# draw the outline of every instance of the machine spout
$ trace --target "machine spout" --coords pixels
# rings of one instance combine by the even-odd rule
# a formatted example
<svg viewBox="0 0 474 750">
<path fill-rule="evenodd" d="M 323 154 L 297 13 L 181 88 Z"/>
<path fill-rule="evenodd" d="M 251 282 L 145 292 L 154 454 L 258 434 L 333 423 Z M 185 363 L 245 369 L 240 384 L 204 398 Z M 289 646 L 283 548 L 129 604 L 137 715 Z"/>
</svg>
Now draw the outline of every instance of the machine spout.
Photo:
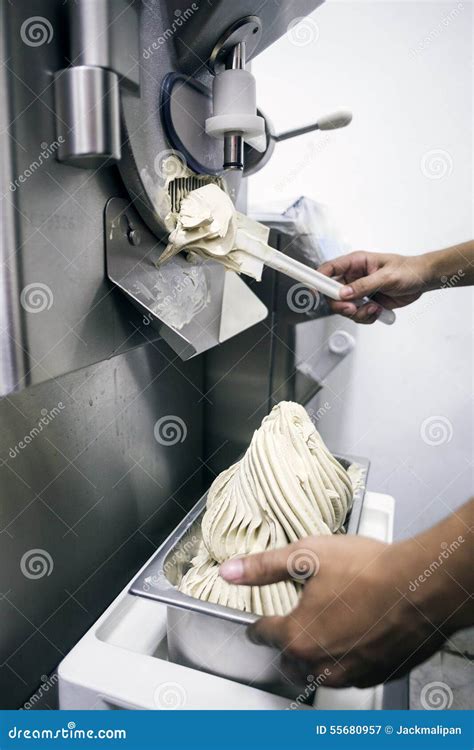
<svg viewBox="0 0 474 750">
<path fill-rule="evenodd" d="M 233 169 L 243 171 L 244 163 L 244 141 L 240 132 L 233 133 L 229 132 L 224 134 L 224 169 Z M 245 70 L 245 42 L 243 41 L 235 45 L 229 54 L 226 61 L 226 69 L 231 70 L 236 69 L 241 70 Z"/>
<path fill-rule="evenodd" d="M 211 56 L 211 67 L 215 75 L 213 86 L 213 116 L 206 119 L 206 133 L 210 136 L 223 139 L 223 169 L 244 171 L 244 141 L 263 135 L 265 128 L 264 119 L 257 115 L 255 78 L 245 69 L 246 59 L 254 51 L 260 30 L 259 19 L 249 16 L 231 26 L 223 37 L 217 44 Z"/>
</svg>

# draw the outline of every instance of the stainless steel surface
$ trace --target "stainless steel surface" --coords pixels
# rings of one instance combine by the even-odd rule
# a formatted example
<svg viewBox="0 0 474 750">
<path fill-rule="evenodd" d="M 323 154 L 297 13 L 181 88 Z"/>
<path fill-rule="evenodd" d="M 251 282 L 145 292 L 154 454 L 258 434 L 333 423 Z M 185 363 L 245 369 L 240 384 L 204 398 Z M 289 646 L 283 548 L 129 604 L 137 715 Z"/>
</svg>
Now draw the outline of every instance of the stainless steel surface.
<svg viewBox="0 0 474 750">
<path fill-rule="evenodd" d="M 170 151 L 156 109 L 163 76 L 177 67 L 173 45 L 195 17 L 189 18 L 169 44 L 150 47 L 170 25 L 164 4 L 140 5 L 140 90 L 123 85 L 121 95 L 126 137 L 119 166 L 126 188 L 112 166 L 90 173 L 56 162 L 58 144 L 54 108 L 54 72 L 63 69 L 69 50 L 62 33 L 67 17 L 63 0 L 26 0 L 20 4 L 1 3 L 7 47 L 4 51 L 2 73 L 5 89 L 2 117 L 8 120 L 1 136 L 2 162 L 2 260 L 7 258 L 1 270 L 2 289 L 9 287 L 2 299 L 2 392 L 11 392 L 53 378 L 135 347 L 158 335 L 110 284 L 104 274 L 103 212 L 109 197 L 132 198 L 152 231 L 163 234 L 163 223 L 151 200 L 162 177 L 155 172 L 155 159 Z M 22 42 L 22 24 L 35 16 L 44 16 L 54 31 L 48 42 L 35 47 Z M 234 21 L 235 7 L 219 5 L 204 9 L 214 19 L 222 19 L 222 32 Z M 203 24 L 200 42 L 206 39 L 211 50 L 219 34 L 219 28 L 212 29 L 200 8 L 198 12 Z M 275 8 L 265 17 L 267 26 L 275 22 Z M 210 75 L 203 66 L 198 77 L 210 81 Z M 87 52 L 87 62 L 102 60 Z M 26 302 L 30 293 L 36 301 L 34 307 Z M 299 3 L 298 12 L 312 4 Z M 284 31 L 277 25 L 271 33 Z M 142 53 L 151 47 L 148 58 Z"/>
<path fill-rule="evenodd" d="M 247 59 L 249 59 L 248 48 L 245 40 L 243 40 L 234 45 L 228 55 L 229 62 L 227 62 L 227 67 L 233 69 L 245 69 Z M 252 31 L 252 36 L 255 37 L 259 29 L 255 26 Z"/>
<path fill-rule="evenodd" d="M 226 133 L 224 137 L 224 160 L 223 158 L 224 169 L 230 169 L 243 170 L 244 164 L 244 142 L 242 136 L 238 134 Z"/>
<path fill-rule="evenodd" d="M 279 0 L 270 0 L 256 3 L 255 0 L 241 0 L 234 2 L 227 0 L 212 0 L 212 2 L 200 4 L 192 15 L 173 38 L 179 68 L 188 74 L 194 74 L 201 69 L 201 63 L 209 60 L 217 41 L 225 35 L 229 27 L 248 16 L 257 15 L 262 23 L 262 33 L 257 52 L 259 53 L 287 32 L 289 24 L 296 18 L 306 16 L 322 4 L 323 0 L 292 0 L 286 3 Z M 166 0 L 169 19 L 173 18 L 174 13 L 182 7 L 181 0 Z"/>
<path fill-rule="evenodd" d="M 264 319 L 268 313 L 267 309 L 234 272 L 226 272 L 223 266 L 217 262 L 190 263 L 182 255 L 176 256 L 158 268 L 157 263 L 164 247 L 151 233 L 128 201 L 116 198 L 108 202 L 105 214 L 105 237 L 107 257 L 107 272 L 109 277 L 141 312 L 144 320 L 156 327 L 161 337 L 184 359 L 188 359 L 220 343 Z M 141 241 L 138 247 L 129 242 L 129 226 L 140 232 Z"/>
<path fill-rule="evenodd" d="M 90 626 L 202 494 L 203 435 L 203 360 L 182 364 L 163 342 L 151 344 L 0 400 L 0 482 L 2 497 L 0 516 L 0 622 L 0 707 L 14 709 L 21 706 Z M 183 420 L 182 443 L 155 425 L 165 418 L 159 425 L 172 425 L 178 418 Z M 42 571 L 27 568 L 32 550 L 40 550 L 48 567 Z"/>
<path fill-rule="evenodd" d="M 275 272 L 267 269 L 263 272 L 261 283 L 251 281 L 249 285 L 258 295 L 270 312 L 268 318 L 232 339 L 205 353 L 205 390 L 206 396 L 205 411 L 206 429 L 205 433 L 206 463 L 209 484 L 215 475 L 228 466 L 247 448 L 252 434 L 270 409 L 270 395 L 274 387 L 273 370 L 273 354 L 277 344 L 274 333 L 276 315 L 274 306 Z M 238 394 L 238 409 L 235 405 L 235 394 Z M 232 431 L 227 426 L 232 424 Z"/>
<path fill-rule="evenodd" d="M 158 336 L 105 277 L 103 214 L 107 200 L 112 196 L 128 197 L 116 169 L 111 167 L 89 172 L 58 163 L 54 97 L 54 72 L 64 67 L 66 51 L 62 34 L 66 8 L 62 1 L 26 0 L 21 3 L 1 3 L 3 45 L 1 75 L 4 88 L 0 116 L 4 126 L 0 135 L 1 161 L 1 237 L 2 327 L 0 334 L 2 357 L 2 392 L 7 393 L 44 381 L 124 352 Z M 35 16 L 44 16 L 53 28 L 52 39 L 39 47 L 22 42 L 22 25 Z"/>
<path fill-rule="evenodd" d="M 122 78 L 136 85 L 139 85 L 139 67 L 137 63 L 140 52 L 138 42 L 138 3 L 133 0 L 69 0 L 68 4 L 70 16 L 71 46 L 71 60 L 74 65 L 100 67 L 113 70 Z"/>
<path fill-rule="evenodd" d="M 109 166 L 121 159 L 119 81 L 115 72 L 99 67 L 85 66 L 74 66 L 60 71 L 55 75 L 55 104 L 57 120 L 58 159 L 71 165 L 91 169 L 102 165 Z"/>
<path fill-rule="evenodd" d="M 15 210 L 11 191 L 8 195 L 9 188 L 16 187 L 13 181 L 16 175 L 12 163 L 9 140 L 13 118 L 13 104 L 8 83 L 9 76 L 7 66 L 3 64 L 0 68 L 0 90 L 4 92 L 0 114 L 0 157 L 0 182 L 3 198 L 0 202 L 0 397 L 18 389 L 19 383 L 24 382 L 26 372 L 25 363 L 25 354 L 22 344 L 24 340 L 21 311 L 18 301 L 20 297 L 21 279 L 18 254 L 15 253 Z M 0 6 L 0 59 L 4 60 L 9 58 L 9 36 L 8 19 L 5 6 L 3 2 Z"/>
<path fill-rule="evenodd" d="M 164 222 L 169 208 L 157 199 L 166 179 L 161 166 L 164 157 L 170 153 L 171 144 L 162 123 L 162 90 L 168 74 L 182 70 L 176 55 L 176 45 L 197 14 L 202 19 L 214 11 L 212 6 L 198 4 L 197 11 L 192 5 L 183 12 L 181 3 L 154 2 L 140 4 L 139 23 L 139 39 L 140 94 L 127 87 L 122 87 L 121 97 L 124 133 L 125 137 L 122 146 L 122 158 L 118 167 L 127 190 L 147 225 L 158 236 L 164 237 L 168 231 Z M 222 143 L 204 134 L 202 124 L 207 102 L 191 87 L 194 82 L 210 87 L 212 77 L 204 61 L 199 61 L 189 87 L 178 86 L 173 95 L 172 110 L 174 127 L 182 135 L 186 145 L 197 145 L 196 159 L 206 165 L 222 165 Z M 191 44 L 194 49 L 198 35 L 204 32 L 195 30 Z M 186 154 L 179 154 L 180 161 L 186 164 Z M 207 29 L 207 34 L 218 34 L 217 30 Z M 217 38 L 212 35 L 212 46 Z"/>
<path fill-rule="evenodd" d="M 168 604 L 168 642 L 169 656 L 173 661 L 283 695 L 293 699 L 305 689 L 304 685 L 292 682 L 283 675 L 279 665 L 280 656 L 277 649 L 265 648 L 251 644 L 246 637 L 245 632 L 247 626 L 258 619 L 256 615 L 196 599 L 180 592 L 176 588 L 197 552 L 202 537 L 201 522 L 207 499 L 207 492 L 172 533 L 153 557 L 146 568 L 131 585 L 131 593 Z M 352 463 L 356 463 L 362 468 L 364 483 L 354 493 L 353 506 L 346 525 L 347 533 L 357 533 L 363 505 L 369 462 L 362 457 L 337 457 L 346 468 Z"/>
<path fill-rule="evenodd" d="M 59 161 L 87 169 L 110 166 L 121 159 L 121 143 L 119 85 L 121 80 L 138 86 L 139 80 L 138 47 L 138 23 L 137 10 L 132 1 L 122 0 L 77 0 L 69 3 L 70 53 L 71 66 L 59 71 L 55 77 L 55 105 L 59 146 L 57 154 Z"/>
<path fill-rule="evenodd" d="M 246 20 L 245 27 L 250 27 L 241 38 L 240 32 L 242 27 L 236 32 L 231 33 L 221 45 L 220 49 L 216 50 L 216 56 L 213 63 L 213 68 L 217 69 L 221 54 L 225 62 L 226 69 L 245 69 L 247 49 L 248 45 L 244 40 L 248 37 L 257 37 L 260 30 L 261 32 L 261 26 L 257 24 L 258 19 L 250 20 Z M 243 170 L 244 166 L 244 142 L 241 134 L 228 132 L 224 136 L 224 158 L 223 163 L 224 169 L 232 169 Z M 235 34 L 239 34 L 239 42 L 230 41 Z M 229 49 L 229 44 L 236 44 Z M 257 40 L 255 40 L 255 46 L 257 46 Z"/>
<path fill-rule="evenodd" d="M 230 26 L 216 43 L 209 57 L 208 65 L 212 73 L 216 73 L 225 68 L 227 69 L 231 68 L 244 69 L 246 61 L 250 61 L 256 52 L 261 41 L 262 31 L 262 24 L 259 16 L 250 16 L 241 18 Z"/>
</svg>

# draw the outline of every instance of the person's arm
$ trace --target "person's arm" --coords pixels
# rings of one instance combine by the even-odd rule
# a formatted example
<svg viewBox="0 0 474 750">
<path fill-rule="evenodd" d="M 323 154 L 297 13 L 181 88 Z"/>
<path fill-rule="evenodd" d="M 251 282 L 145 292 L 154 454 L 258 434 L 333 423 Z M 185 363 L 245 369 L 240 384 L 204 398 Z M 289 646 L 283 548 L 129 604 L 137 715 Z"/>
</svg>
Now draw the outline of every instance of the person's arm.
<svg viewBox="0 0 474 750">
<path fill-rule="evenodd" d="M 327 262 L 321 265 L 318 270 L 325 275 L 336 278 L 346 285 L 342 293 L 343 301 L 328 301 L 332 310 L 361 323 L 372 323 L 376 320 L 381 310 L 380 305 L 392 309 L 405 306 L 415 301 L 425 292 L 441 288 L 450 288 L 474 284 L 474 241 L 470 241 L 442 250 L 415 256 L 403 256 L 394 254 L 355 252 Z M 367 295 L 375 300 L 357 309 L 353 301 Z"/>
<path fill-rule="evenodd" d="M 282 663 L 289 673 L 298 676 L 326 674 L 325 686 L 370 686 L 399 677 L 434 653 L 448 636 L 459 629 L 474 624 L 473 591 L 472 531 L 474 520 L 474 498 L 438 525 L 414 538 L 389 545 L 359 536 L 312 536 L 283 548 L 228 561 L 221 566 L 220 573 L 227 581 L 240 584 L 263 585 L 291 578 L 291 565 L 298 550 L 298 576 L 301 580 L 301 567 L 306 560 L 308 575 L 299 604 L 288 616 L 262 617 L 249 629 L 249 635 L 254 642 L 273 644 L 282 651 Z"/>
</svg>

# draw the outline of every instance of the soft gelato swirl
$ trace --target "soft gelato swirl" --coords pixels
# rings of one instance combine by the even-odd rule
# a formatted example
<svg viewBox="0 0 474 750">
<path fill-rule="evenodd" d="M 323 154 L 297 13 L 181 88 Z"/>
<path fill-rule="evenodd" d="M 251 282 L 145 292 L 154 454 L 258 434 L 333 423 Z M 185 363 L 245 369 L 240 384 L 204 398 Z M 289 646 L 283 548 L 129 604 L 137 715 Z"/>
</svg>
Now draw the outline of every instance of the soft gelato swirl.
<svg viewBox="0 0 474 750">
<path fill-rule="evenodd" d="M 180 590 L 194 597 L 261 614 L 284 614 L 293 608 L 297 601 L 299 585 L 291 581 L 262 587 L 247 587 L 228 584 L 218 574 L 219 564 L 233 557 L 281 547 L 309 535 L 338 533 L 341 529 L 352 503 L 353 489 L 350 476 L 328 450 L 304 408 L 294 402 L 280 402 L 263 421 L 261 426 L 254 434 L 250 445 L 242 459 L 219 475 L 209 490 L 206 509 L 202 521 L 202 545 L 189 570 L 181 581 Z"/>
<path fill-rule="evenodd" d="M 199 599 L 244 611 L 251 612 L 260 615 L 279 615 L 287 613 L 296 606 L 301 585 L 290 581 L 263 586 L 247 586 L 230 584 L 219 576 L 219 564 L 210 557 L 205 545 L 201 543 L 200 550 L 192 562 L 192 566 L 183 578 L 179 587 L 182 592 Z"/>
</svg>

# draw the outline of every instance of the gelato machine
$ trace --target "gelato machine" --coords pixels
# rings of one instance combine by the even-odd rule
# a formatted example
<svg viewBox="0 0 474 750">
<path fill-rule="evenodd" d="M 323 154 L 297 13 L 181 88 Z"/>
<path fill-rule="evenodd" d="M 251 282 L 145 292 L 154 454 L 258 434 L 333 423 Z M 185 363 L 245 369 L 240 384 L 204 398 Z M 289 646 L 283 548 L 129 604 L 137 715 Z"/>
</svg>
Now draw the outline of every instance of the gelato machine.
<svg viewBox="0 0 474 750">
<path fill-rule="evenodd" d="M 58 668 L 60 708 L 230 708 L 381 707 L 388 689 L 332 691 L 321 685 L 301 698 L 269 682 L 258 684 L 223 667 L 225 648 L 212 671 L 183 661 L 167 631 L 167 603 L 131 593 L 163 544 L 208 490 L 214 477 L 243 455 L 255 430 L 278 401 L 294 401 L 318 415 L 317 398 L 328 372 L 353 350 L 356 341 L 342 326 L 330 331 L 325 298 L 266 267 L 259 282 L 225 269 L 221 263 L 178 253 L 161 266 L 159 262 L 184 196 L 211 183 L 225 191 L 241 215 L 246 213 L 246 178 L 265 166 L 280 141 L 314 130 L 347 126 L 351 113 L 315 114 L 315 123 L 278 135 L 258 104 L 258 83 L 251 73 L 251 60 L 321 4 L 322 0 L 257 3 L 251 0 L 180 3 L 175 0 L 26 0 L 0 3 L 1 166 L 0 311 L 0 466 L 3 518 L 0 569 L 9 576 L 0 586 L 2 619 L 0 693 L 2 708 L 21 707 Z M 301 217 L 317 215 L 303 198 L 283 216 L 252 216 L 267 227 L 270 247 L 314 269 L 325 255 L 318 229 L 301 223 Z M 367 490 L 348 521 L 362 533 L 388 541 L 392 538 L 393 499 Z"/>
</svg>

